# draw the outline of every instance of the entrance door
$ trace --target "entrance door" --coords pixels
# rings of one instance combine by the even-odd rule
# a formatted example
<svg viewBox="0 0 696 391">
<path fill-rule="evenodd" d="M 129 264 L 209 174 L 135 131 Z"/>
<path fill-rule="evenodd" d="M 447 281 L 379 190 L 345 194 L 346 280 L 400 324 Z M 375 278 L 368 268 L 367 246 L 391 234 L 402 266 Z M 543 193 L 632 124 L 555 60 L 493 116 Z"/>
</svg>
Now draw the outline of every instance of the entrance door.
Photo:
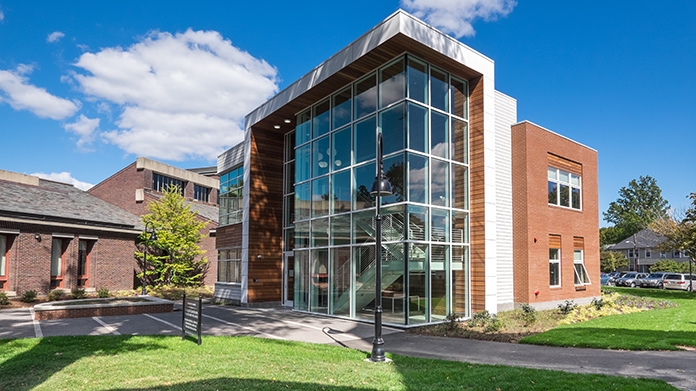
<svg viewBox="0 0 696 391">
<path fill-rule="evenodd" d="M 294 257 L 293 253 L 284 253 L 283 280 L 283 306 L 293 307 L 294 291 Z"/>
</svg>

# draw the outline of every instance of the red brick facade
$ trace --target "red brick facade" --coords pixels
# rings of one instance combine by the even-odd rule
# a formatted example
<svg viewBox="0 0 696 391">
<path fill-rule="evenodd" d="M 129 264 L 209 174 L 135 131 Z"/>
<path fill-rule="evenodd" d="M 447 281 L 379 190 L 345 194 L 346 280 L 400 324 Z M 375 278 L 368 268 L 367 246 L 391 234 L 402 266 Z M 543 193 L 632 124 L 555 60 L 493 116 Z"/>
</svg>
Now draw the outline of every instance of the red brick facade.
<svg viewBox="0 0 696 391">
<path fill-rule="evenodd" d="M 550 307 L 565 300 L 583 302 L 600 295 L 599 266 L 598 185 L 597 152 L 587 147 L 528 122 L 512 125 L 513 229 L 514 259 L 514 299 L 516 304 L 527 303 Z M 556 165 L 567 165 L 581 176 L 581 189 L 582 205 L 580 210 L 552 205 L 548 202 L 548 167 L 566 169 Z M 549 241 L 559 237 L 561 242 L 560 287 L 550 287 L 549 254 Z M 584 252 L 584 261 L 591 283 L 586 285 L 574 285 L 574 251 L 580 243 Z"/>
</svg>

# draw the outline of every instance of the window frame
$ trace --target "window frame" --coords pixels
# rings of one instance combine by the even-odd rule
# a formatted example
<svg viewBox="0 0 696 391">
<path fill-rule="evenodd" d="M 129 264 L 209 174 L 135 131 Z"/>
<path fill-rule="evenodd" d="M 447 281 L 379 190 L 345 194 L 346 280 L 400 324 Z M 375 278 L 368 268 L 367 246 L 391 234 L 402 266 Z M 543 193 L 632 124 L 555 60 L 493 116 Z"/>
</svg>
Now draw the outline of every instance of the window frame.
<svg viewBox="0 0 696 391">
<path fill-rule="evenodd" d="M 65 254 L 69 243 L 68 239 L 57 237 L 53 237 L 52 240 L 51 252 L 50 275 L 50 289 L 60 289 L 64 287 L 65 263 Z M 53 275 L 54 268 L 54 261 L 55 263 L 57 258 L 60 262 L 58 269 L 59 274 Z M 60 249 L 60 254 L 56 259 L 56 250 L 57 242 Z"/>
<path fill-rule="evenodd" d="M 184 196 L 185 181 L 165 175 L 153 171 L 152 176 L 152 190 L 157 192 L 164 193 L 169 187 L 173 185 L 178 187 L 180 191 L 180 195 Z"/>
<path fill-rule="evenodd" d="M 10 258 L 9 253 L 10 252 L 9 247 L 10 240 L 8 236 L 0 233 L 0 291 L 4 291 L 7 290 L 7 283 L 8 279 Z"/>
<path fill-rule="evenodd" d="M 197 201 L 204 202 L 209 202 L 210 198 L 211 188 L 197 184 L 194 183 L 194 188 L 193 199 Z M 198 197 L 201 196 L 203 197 Z"/>
<path fill-rule="evenodd" d="M 89 286 L 89 278 L 91 258 L 91 254 L 94 243 L 94 241 L 85 239 L 79 239 L 78 246 L 78 251 L 77 268 L 76 272 L 77 276 L 77 286 L 83 288 Z M 85 243 L 85 251 L 84 249 L 85 257 L 85 262 L 84 269 L 82 274 L 80 274 L 83 252 L 82 248 L 82 243 Z"/>
<path fill-rule="evenodd" d="M 577 286 L 591 285 L 591 280 L 584 264 L 584 250 L 575 248 L 574 251 L 573 263 L 574 273 L 574 285 Z M 582 267 L 580 270 L 584 276 L 579 275 L 578 265 Z M 576 254 L 580 252 L 580 260 L 576 259 Z"/>
<path fill-rule="evenodd" d="M 582 180 L 582 176 L 574 173 L 551 166 L 547 166 L 547 201 L 549 197 L 549 188 L 552 183 L 555 185 L 556 203 L 548 202 L 548 205 L 556 206 L 572 210 L 583 211 Z M 560 188 L 565 185 L 568 189 L 568 206 L 561 204 L 561 193 Z M 578 190 L 579 197 L 578 208 L 573 207 L 573 192 L 574 188 Z M 566 173 L 568 177 L 568 181 L 561 180 L 561 175 Z M 555 170 L 555 174 L 554 178 L 549 177 L 551 170 Z M 573 177 L 577 178 L 578 185 L 573 184 Z"/>
<path fill-rule="evenodd" d="M 242 247 L 233 247 L 231 248 L 218 249 L 217 280 L 218 283 L 242 283 Z M 223 267 L 228 268 L 226 273 L 227 277 L 223 282 L 220 277 L 224 274 L 220 272 Z M 233 279 L 229 277 L 233 275 Z"/>
<path fill-rule="evenodd" d="M 549 284 L 550 288 L 559 288 L 562 286 L 561 269 L 561 249 L 559 248 L 549 247 Z M 555 264 L 557 268 L 557 280 L 558 284 L 554 286 L 551 282 L 551 267 Z M 557 251 L 557 259 L 552 258 L 551 253 L 552 249 Z"/>
</svg>

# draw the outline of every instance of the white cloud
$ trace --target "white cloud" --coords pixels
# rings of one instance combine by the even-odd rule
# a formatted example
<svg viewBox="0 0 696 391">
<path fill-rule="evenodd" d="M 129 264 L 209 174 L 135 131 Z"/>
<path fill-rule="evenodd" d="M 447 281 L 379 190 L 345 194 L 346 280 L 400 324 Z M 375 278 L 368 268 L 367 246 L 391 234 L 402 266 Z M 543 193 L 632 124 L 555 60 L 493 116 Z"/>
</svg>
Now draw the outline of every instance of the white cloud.
<svg viewBox="0 0 696 391">
<path fill-rule="evenodd" d="M 59 40 L 65 36 L 65 34 L 59 31 L 55 31 L 47 36 L 47 42 L 52 43 L 59 41 Z"/>
<path fill-rule="evenodd" d="M 24 75 L 29 73 L 34 69 L 30 66 L 26 65 L 19 65 L 16 71 L 4 70 L 0 70 L 0 102 L 6 102 L 16 110 L 28 110 L 40 117 L 49 118 L 56 120 L 64 119 L 73 115 L 79 108 L 78 104 L 68 100 L 54 96 L 43 89 L 30 84 Z"/>
<path fill-rule="evenodd" d="M 58 173 L 52 173 L 48 174 L 44 173 L 34 173 L 30 175 L 45 179 L 63 183 L 71 184 L 77 188 L 85 191 L 94 186 L 94 185 L 89 183 L 80 181 L 72 177 L 71 173 L 67 172 L 62 172 Z"/>
<path fill-rule="evenodd" d="M 476 35 L 472 25 L 474 19 L 481 19 L 485 21 L 491 21 L 508 15 L 517 4 L 516 0 L 401 0 L 401 6 L 419 18 L 449 34 L 459 38 L 466 36 L 470 37 Z"/>
<path fill-rule="evenodd" d="M 2 10 L 0 10 L 0 22 L 4 20 L 4 14 Z"/>
<path fill-rule="evenodd" d="M 63 125 L 65 130 L 69 131 L 79 136 L 79 139 L 77 143 L 78 148 L 86 151 L 90 149 L 86 148 L 91 144 L 94 138 L 94 132 L 99 126 L 100 122 L 100 118 L 91 119 L 82 114 L 81 113 L 76 122 Z"/>
<path fill-rule="evenodd" d="M 125 49 L 118 47 L 103 49 L 96 53 L 84 53 L 75 65 L 90 73 L 74 75 L 85 94 L 120 106 L 121 112 L 116 122 L 118 129 L 104 133 L 105 139 L 129 153 L 169 160 L 179 160 L 199 158 L 214 160 L 219 153 L 243 139 L 243 117 L 277 91 L 277 70 L 268 64 L 235 47 L 217 32 L 189 30 L 175 35 L 159 32 L 152 33 L 139 42 Z"/>
</svg>

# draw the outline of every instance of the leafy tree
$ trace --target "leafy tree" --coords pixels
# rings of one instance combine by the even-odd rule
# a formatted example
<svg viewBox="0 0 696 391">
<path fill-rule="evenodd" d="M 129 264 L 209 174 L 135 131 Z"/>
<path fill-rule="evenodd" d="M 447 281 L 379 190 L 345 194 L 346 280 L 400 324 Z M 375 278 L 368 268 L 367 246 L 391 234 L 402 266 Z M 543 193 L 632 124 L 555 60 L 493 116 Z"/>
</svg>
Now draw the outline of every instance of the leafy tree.
<svg viewBox="0 0 696 391">
<path fill-rule="evenodd" d="M 624 229 L 616 226 L 611 227 L 606 227 L 600 228 L 600 246 L 605 246 L 614 244 L 618 243 L 632 234 L 626 234 Z"/>
<path fill-rule="evenodd" d="M 690 261 L 686 264 L 688 269 L 685 272 L 693 271 L 693 265 L 696 261 L 696 191 L 687 197 L 691 200 L 691 206 L 684 214 L 683 218 L 676 212 L 671 216 L 667 216 L 656 220 L 650 225 L 651 229 L 667 238 L 660 246 L 661 249 L 673 250 L 677 250 L 681 251 L 689 257 Z"/>
<path fill-rule="evenodd" d="M 620 267 L 628 267 L 629 261 L 626 256 L 621 253 L 613 251 L 600 251 L 600 268 L 602 272 L 611 272 L 615 270 Z"/>
<path fill-rule="evenodd" d="M 635 179 L 630 182 L 627 187 L 622 187 L 619 191 L 619 198 L 610 204 L 608 210 L 602 214 L 606 221 L 614 224 L 618 231 L 623 235 L 622 239 L 648 227 L 655 220 L 667 217 L 668 202 L 662 196 L 661 190 L 657 184 L 655 179 L 649 176 L 642 176 L 636 181 Z"/>
<path fill-rule="evenodd" d="M 661 272 L 688 273 L 689 267 L 687 262 L 677 262 L 673 260 L 669 259 L 665 259 L 657 262 L 649 268 L 650 272 Z"/>
<path fill-rule="evenodd" d="M 208 268 L 208 263 L 206 257 L 196 259 L 205 252 L 200 248 L 199 244 L 203 236 L 200 231 L 205 227 L 207 223 L 196 220 L 197 212 L 191 210 L 191 205 L 185 201 L 178 186 L 169 186 L 160 200 L 150 203 L 147 207 L 150 213 L 142 216 L 143 224 L 153 223 L 156 231 L 157 241 L 149 241 L 150 235 L 144 232 L 140 237 L 139 251 L 135 251 L 135 257 L 143 270 L 143 249 L 147 248 L 147 267 L 146 274 L 149 284 L 158 285 L 195 286 L 201 285 Z"/>
</svg>

